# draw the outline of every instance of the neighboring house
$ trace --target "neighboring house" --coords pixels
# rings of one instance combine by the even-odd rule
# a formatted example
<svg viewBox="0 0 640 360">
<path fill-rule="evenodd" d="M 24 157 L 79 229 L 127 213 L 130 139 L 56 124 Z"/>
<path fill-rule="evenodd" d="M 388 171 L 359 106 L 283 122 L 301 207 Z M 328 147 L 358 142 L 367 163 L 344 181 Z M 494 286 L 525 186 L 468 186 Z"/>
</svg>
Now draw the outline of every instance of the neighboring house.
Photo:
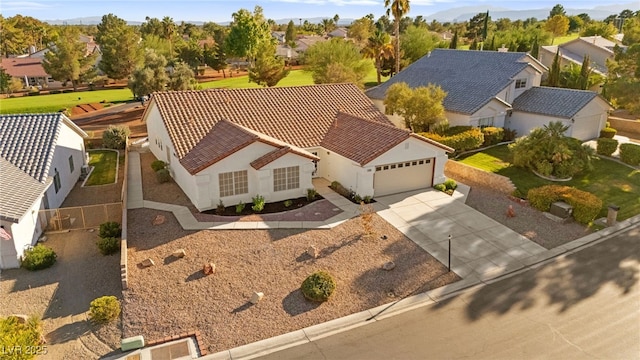
<svg viewBox="0 0 640 360">
<path fill-rule="evenodd" d="M 449 41 L 453 39 L 454 34 L 449 31 L 443 31 L 445 32 L 436 33 L 442 40 Z"/>
<path fill-rule="evenodd" d="M 540 46 L 539 59 L 546 66 L 550 68 L 556 53 L 559 48 L 559 54 L 561 57 L 561 66 L 563 67 L 572 63 L 578 65 L 582 64 L 585 55 L 589 55 L 590 64 L 594 72 L 600 75 L 607 76 L 606 60 L 614 58 L 614 47 L 618 44 L 600 36 L 590 36 L 588 37 L 581 37 L 560 45 Z"/>
<path fill-rule="evenodd" d="M 276 47 L 276 57 L 282 58 L 286 60 L 288 64 L 289 63 L 294 62 L 298 60 L 299 55 L 296 50 L 287 45 L 278 44 Z"/>
<path fill-rule="evenodd" d="M 27 246 L 35 244 L 45 227 L 39 219 L 39 210 L 59 207 L 77 182 L 80 175 L 82 166 L 86 166 L 84 140 L 88 135 L 61 113 L 43 114 L 0 115 L 0 223 L 11 236 L 10 240 L 0 239 L 0 268 L 14 268 L 19 266 L 19 260 Z"/>
<path fill-rule="evenodd" d="M 279 44 L 283 44 L 285 43 L 286 33 L 285 31 L 272 31 L 271 34 L 272 37 L 277 40 Z"/>
<path fill-rule="evenodd" d="M 307 188 L 312 188 L 312 178 L 321 177 L 331 181 L 337 181 L 361 196 L 376 196 L 429 187 L 444 180 L 444 167 L 450 148 L 393 126 L 388 120 L 354 84 L 328 84 L 294 87 L 243 89 L 213 89 L 201 91 L 155 92 L 143 118 L 147 125 L 151 152 L 158 158 L 168 163 L 172 176 L 199 211 L 215 208 L 221 200 L 225 205 L 251 202 L 254 195 L 263 195 L 267 203 L 305 196 Z"/>
<path fill-rule="evenodd" d="M 542 74 L 547 68 L 527 53 L 435 49 L 431 53 L 420 59 L 384 83 L 367 91 L 367 95 L 372 98 L 377 107 L 383 111 L 385 94 L 390 85 L 403 81 L 413 88 L 431 84 L 439 85 L 447 94 L 443 103 L 450 126 L 468 125 L 478 127 L 491 126 L 518 129 L 518 135 L 526 135 L 535 127 L 554 121 L 574 120 L 567 134 L 583 140 L 597 137 L 600 130 L 604 127 L 610 106 L 594 92 L 539 87 Z M 575 111 L 562 112 L 554 111 L 545 113 L 538 110 L 554 99 L 562 102 L 561 106 Z M 404 120 L 398 116 L 389 117 L 397 126 L 404 127 Z M 520 103 L 516 100 L 524 96 Z"/>
<path fill-rule="evenodd" d="M 327 34 L 328 37 L 333 38 L 335 37 L 340 38 L 346 39 L 347 37 L 348 31 L 347 29 L 343 27 L 339 27 Z"/>
<path fill-rule="evenodd" d="M 301 36 L 297 38 L 295 50 L 299 53 L 304 53 L 310 47 L 319 42 L 327 41 L 327 38 L 322 36 L 311 35 L 309 36 Z"/>
<path fill-rule="evenodd" d="M 57 87 L 61 86 L 61 83 L 54 80 L 44 69 L 42 65 L 43 58 L 2 58 L 1 62 L 1 66 L 10 76 L 19 80 L 24 84 L 25 88 L 33 86 L 48 87 Z"/>
</svg>

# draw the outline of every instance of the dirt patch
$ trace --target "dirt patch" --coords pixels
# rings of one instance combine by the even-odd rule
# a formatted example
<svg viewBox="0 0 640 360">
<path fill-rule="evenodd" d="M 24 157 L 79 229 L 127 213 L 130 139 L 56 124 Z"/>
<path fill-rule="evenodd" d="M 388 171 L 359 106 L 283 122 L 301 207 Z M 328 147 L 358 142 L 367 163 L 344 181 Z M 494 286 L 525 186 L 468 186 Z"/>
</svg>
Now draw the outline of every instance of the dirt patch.
<svg viewBox="0 0 640 360">
<path fill-rule="evenodd" d="M 186 206 L 190 209 L 192 213 L 198 213 L 198 211 L 189 200 L 180 187 L 172 180 L 165 183 L 161 183 L 157 180 L 156 176 L 151 167 L 151 163 L 158 159 L 150 152 L 143 153 L 140 153 L 140 161 L 142 177 L 143 197 L 145 200 L 149 200 L 157 202 Z"/>
<path fill-rule="evenodd" d="M 121 298 L 119 275 L 119 256 L 104 256 L 100 254 L 95 243 L 98 237 L 96 232 L 80 231 L 72 231 L 66 233 L 48 234 L 48 240 L 45 244 L 53 249 L 59 257 L 55 265 L 48 269 L 32 272 L 22 269 L 3 270 L 0 285 L 0 316 L 6 316 L 12 313 L 37 314 L 43 318 L 43 328 L 47 344 L 47 358 L 60 359 L 94 358 L 118 348 L 121 336 L 120 322 L 100 327 L 91 324 L 87 318 L 89 303 L 95 298 L 106 295 L 114 295 Z"/>
<path fill-rule="evenodd" d="M 103 131 L 110 125 L 121 125 L 129 127 L 131 131 L 130 138 L 137 138 L 147 136 L 146 124 L 142 122 L 142 117 L 145 107 L 141 106 L 139 102 L 130 104 L 116 105 L 98 111 L 72 116 L 72 120 L 86 132 L 89 134 L 90 141 L 98 145 L 101 141 Z"/>
<path fill-rule="evenodd" d="M 385 221 L 374 214 L 372 223 L 375 234 L 373 238 L 361 238 L 362 226 L 359 219 L 352 219 L 331 230 L 313 230 L 191 231 L 182 230 L 172 214 L 148 209 L 129 210 L 129 290 L 124 292 L 124 337 L 142 335 L 149 340 L 196 330 L 201 331 L 208 350 L 213 353 L 317 324 L 387 303 L 459 280 L 457 276 Z M 299 289 L 303 280 L 318 269 L 328 271 L 337 281 L 337 290 L 328 302 L 319 304 L 305 300 Z M 216 263 L 216 273 L 207 277 L 202 273 L 203 263 Z M 254 306 L 248 302 L 254 291 L 265 293 L 264 299 Z M 311 258 L 305 251 L 312 244 L 321 252 L 317 259 Z M 167 222 L 157 226 L 150 225 L 157 214 L 165 215 Z M 147 258 L 154 259 L 156 266 L 148 268 L 135 266 Z M 179 259 L 171 256 L 173 250 L 186 249 L 186 257 Z M 396 263 L 396 269 L 387 272 L 380 267 L 388 261 Z"/>
</svg>

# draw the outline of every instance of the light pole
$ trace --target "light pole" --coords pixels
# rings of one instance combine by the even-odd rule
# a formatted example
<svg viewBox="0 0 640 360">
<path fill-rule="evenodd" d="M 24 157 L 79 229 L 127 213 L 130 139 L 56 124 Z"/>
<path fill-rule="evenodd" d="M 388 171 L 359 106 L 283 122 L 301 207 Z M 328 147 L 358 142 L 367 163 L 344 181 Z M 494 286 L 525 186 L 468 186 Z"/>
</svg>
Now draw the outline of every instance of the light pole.
<svg viewBox="0 0 640 360">
<path fill-rule="evenodd" d="M 452 237 L 450 233 L 448 236 L 448 270 L 450 273 L 451 269 L 451 239 Z"/>
</svg>

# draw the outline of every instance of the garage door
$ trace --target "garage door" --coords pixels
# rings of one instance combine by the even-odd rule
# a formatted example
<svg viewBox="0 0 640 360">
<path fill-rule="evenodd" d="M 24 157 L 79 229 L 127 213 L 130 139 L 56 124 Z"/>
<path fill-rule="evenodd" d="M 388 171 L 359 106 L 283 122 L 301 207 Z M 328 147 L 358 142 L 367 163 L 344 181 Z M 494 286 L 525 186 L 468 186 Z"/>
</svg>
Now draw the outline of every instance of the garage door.
<svg viewBox="0 0 640 360">
<path fill-rule="evenodd" d="M 580 140 L 584 141 L 597 138 L 599 137 L 600 123 L 600 115 L 592 115 L 594 116 L 584 117 L 576 120 L 572 125 L 571 136 Z"/>
<path fill-rule="evenodd" d="M 374 175 L 374 195 L 379 196 L 397 193 L 431 187 L 432 185 L 434 158 L 430 159 L 424 159 L 407 162 L 384 165 L 376 167 L 376 171 Z"/>
</svg>

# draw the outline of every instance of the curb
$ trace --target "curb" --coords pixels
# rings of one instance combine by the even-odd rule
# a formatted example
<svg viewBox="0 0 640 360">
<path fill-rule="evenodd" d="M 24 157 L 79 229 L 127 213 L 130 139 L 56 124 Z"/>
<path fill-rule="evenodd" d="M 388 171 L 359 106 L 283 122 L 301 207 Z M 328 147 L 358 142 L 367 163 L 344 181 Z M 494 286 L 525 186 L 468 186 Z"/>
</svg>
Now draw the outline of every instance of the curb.
<svg viewBox="0 0 640 360">
<path fill-rule="evenodd" d="M 200 358 L 204 360 L 223 360 L 252 359 L 289 348 L 308 343 L 397 315 L 408 311 L 435 304 L 468 291 L 474 290 L 538 267 L 550 262 L 557 258 L 565 256 L 602 242 L 619 233 L 640 225 L 640 214 L 618 223 L 613 226 L 588 235 L 558 247 L 530 257 L 523 266 L 485 273 L 477 277 L 473 275 L 451 284 L 363 311 L 274 337 L 205 356 Z"/>
</svg>

